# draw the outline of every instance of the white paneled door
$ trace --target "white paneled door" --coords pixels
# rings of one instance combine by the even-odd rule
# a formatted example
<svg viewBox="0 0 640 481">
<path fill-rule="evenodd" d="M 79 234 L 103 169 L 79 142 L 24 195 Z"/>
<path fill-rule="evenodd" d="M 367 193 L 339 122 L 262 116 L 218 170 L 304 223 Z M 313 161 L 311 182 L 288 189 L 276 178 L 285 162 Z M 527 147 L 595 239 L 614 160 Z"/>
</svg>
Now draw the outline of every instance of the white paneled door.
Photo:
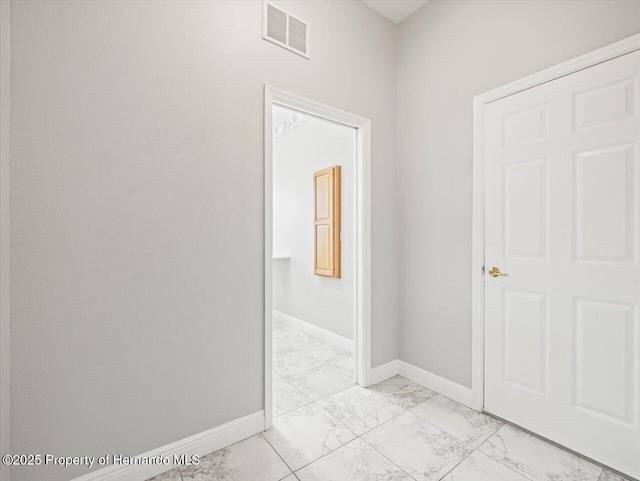
<svg viewBox="0 0 640 481">
<path fill-rule="evenodd" d="M 488 104 L 485 109 L 483 138 L 485 166 L 485 410 L 635 477 L 640 477 L 640 50 Z"/>
</svg>

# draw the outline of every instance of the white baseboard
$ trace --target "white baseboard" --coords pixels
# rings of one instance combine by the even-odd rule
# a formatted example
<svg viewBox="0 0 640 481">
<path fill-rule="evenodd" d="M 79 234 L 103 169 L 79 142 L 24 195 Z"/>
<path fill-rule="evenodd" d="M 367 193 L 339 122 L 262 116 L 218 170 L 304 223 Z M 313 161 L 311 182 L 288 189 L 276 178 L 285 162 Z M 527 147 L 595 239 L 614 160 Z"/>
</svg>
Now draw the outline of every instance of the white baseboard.
<svg viewBox="0 0 640 481">
<path fill-rule="evenodd" d="M 397 359 L 382 365 L 371 368 L 370 380 L 372 385 L 386 380 L 398 374 L 416 383 L 462 404 L 473 409 L 473 397 L 471 389 L 427 371 L 407 362 Z"/>
<path fill-rule="evenodd" d="M 473 409 L 473 397 L 471 388 L 466 387 L 454 382 L 417 367 L 404 361 L 398 360 L 399 370 L 400 375 L 420 385 L 438 393 L 462 404 Z"/>
<path fill-rule="evenodd" d="M 140 458 L 150 458 L 159 456 L 171 458 L 171 463 L 166 465 L 151 466 L 137 465 L 111 465 L 74 479 L 73 481 L 141 481 L 151 478 L 176 467 L 173 463 L 173 457 L 183 455 L 190 456 L 194 455 L 203 456 L 264 431 L 264 411 L 260 411 L 232 421 L 217 427 L 139 455 Z"/>
<path fill-rule="evenodd" d="M 380 366 L 372 368 L 370 372 L 370 385 L 376 384 L 392 377 L 398 374 L 426 388 L 438 393 L 473 409 L 473 398 L 471 388 L 466 387 L 408 363 L 402 360 L 396 359 Z"/>
<path fill-rule="evenodd" d="M 396 359 L 385 364 L 371 368 L 369 379 L 369 384 L 373 385 L 386 380 L 399 374 L 399 363 L 400 361 Z"/>
<path fill-rule="evenodd" d="M 317 337 L 328 343 L 354 354 L 354 343 L 350 340 L 324 329 L 274 309 L 272 314 L 274 320 L 278 320 L 295 328 Z"/>
</svg>

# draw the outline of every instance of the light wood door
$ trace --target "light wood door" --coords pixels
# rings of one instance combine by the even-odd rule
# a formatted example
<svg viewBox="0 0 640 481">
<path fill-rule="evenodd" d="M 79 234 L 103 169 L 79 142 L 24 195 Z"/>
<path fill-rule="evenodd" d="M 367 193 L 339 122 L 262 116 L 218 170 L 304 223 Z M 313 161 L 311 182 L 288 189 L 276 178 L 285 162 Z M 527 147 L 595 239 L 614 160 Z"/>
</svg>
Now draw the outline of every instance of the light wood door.
<svg viewBox="0 0 640 481">
<path fill-rule="evenodd" d="M 340 174 L 340 166 L 333 166 L 314 173 L 314 240 L 314 271 L 316 275 L 328 277 L 340 278 L 340 187 L 341 183 Z"/>
<path fill-rule="evenodd" d="M 486 166 L 485 231 L 485 270 L 496 267 L 509 276 L 485 277 L 485 406 L 486 410 L 635 477 L 640 475 L 640 52 L 637 51 L 491 103 L 485 109 L 483 142 Z"/>
</svg>

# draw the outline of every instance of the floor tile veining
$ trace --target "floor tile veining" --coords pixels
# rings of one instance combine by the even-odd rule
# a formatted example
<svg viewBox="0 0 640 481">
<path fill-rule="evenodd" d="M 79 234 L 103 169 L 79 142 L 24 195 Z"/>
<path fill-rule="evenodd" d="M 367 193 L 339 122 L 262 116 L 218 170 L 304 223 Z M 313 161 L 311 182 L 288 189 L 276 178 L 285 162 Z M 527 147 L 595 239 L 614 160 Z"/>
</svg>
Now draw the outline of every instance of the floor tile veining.
<svg viewBox="0 0 640 481">
<path fill-rule="evenodd" d="M 260 434 L 246 439 L 226 448 L 219 450 L 200 459 L 200 464 L 179 468 L 183 481 L 206 481 L 217 480 L 242 481 L 249 480 L 278 481 L 289 475 L 291 471 L 278 454 Z"/>
<path fill-rule="evenodd" d="M 273 402 L 273 415 L 276 417 L 283 415 L 293 410 L 313 402 L 312 400 L 289 383 L 284 379 L 278 379 L 273 382 L 272 392 Z"/>
<path fill-rule="evenodd" d="M 365 389 L 354 383 L 354 358 L 350 353 L 283 323 L 274 320 L 273 387 L 274 426 L 269 430 L 203 457 L 199 465 L 175 469 L 157 477 L 152 481 L 491 481 L 633 481 L 485 414 L 477 412 L 402 377 L 397 376 Z"/>
<path fill-rule="evenodd" d="M 400 467 L 414 479 L 421 481 L 438 481 L 469 455 L 472 451 L 471 447 L 450 434 L 427 422 L 410 412 L 406 412 L 364 435 L 363 439 Z"/>
<path fill-rule="evenodd" d="M 503 423 L 491 417 L 471 409 L 441 395 L 437 395 L 415 407 L 410 411 L 418 416 L 448 432 L 473 447 L 477 447 L 481 444 L 499 429 Z"/>
<path fill-rule="evenodd" d="M 355 386 L 347 390 L 328 397 L 317 403 L 330 414 L 350 428 L 356 434 L 361 435 L 402 413 L 403 409 L 372 391 L 359 386 Z"/>
<path fill-rule="evenodd" d="M 279 418 L 272 428 L 263 434 L 264 436 L 292 470 L 297 470 L 303 467 L 356 438 L 356 434 L 326 412 L 321 407 L 314 403 L 291 412 Z"/>
<path fill-rule="evenodd" d="M 555 481 L 560 479 L 568 481 L 597 481 L 602 473 L 602 468 L 584 459 L 509 425 L 505 425 L 485 443 L 479 448 L 480 452 L 487 455 L 529 478 L 538 481 Z"/>
<path fill-rule="evenodd" d="M 391 378 L 375 385 L 370 388 L 373 391 L 388 399 L 402 408 L 406 410 L 411 408 L 436 395 L 436 393 L 400 376 L 395 376 Z"/>
</svg>

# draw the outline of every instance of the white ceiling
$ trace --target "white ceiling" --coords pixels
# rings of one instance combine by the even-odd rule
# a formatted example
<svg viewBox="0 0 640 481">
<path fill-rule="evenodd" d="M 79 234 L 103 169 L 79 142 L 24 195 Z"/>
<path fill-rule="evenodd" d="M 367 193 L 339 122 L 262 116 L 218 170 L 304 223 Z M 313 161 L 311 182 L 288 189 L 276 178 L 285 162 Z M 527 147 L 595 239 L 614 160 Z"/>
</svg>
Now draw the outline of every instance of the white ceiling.
<svg viewBox="0 0 640 481">
<path fill-rule="evenodd" d="M 399 24 L 401 22 L 429 1 L 430 0 L 361 0 L 363 3 L 392 21 Z"/>
</svg>

